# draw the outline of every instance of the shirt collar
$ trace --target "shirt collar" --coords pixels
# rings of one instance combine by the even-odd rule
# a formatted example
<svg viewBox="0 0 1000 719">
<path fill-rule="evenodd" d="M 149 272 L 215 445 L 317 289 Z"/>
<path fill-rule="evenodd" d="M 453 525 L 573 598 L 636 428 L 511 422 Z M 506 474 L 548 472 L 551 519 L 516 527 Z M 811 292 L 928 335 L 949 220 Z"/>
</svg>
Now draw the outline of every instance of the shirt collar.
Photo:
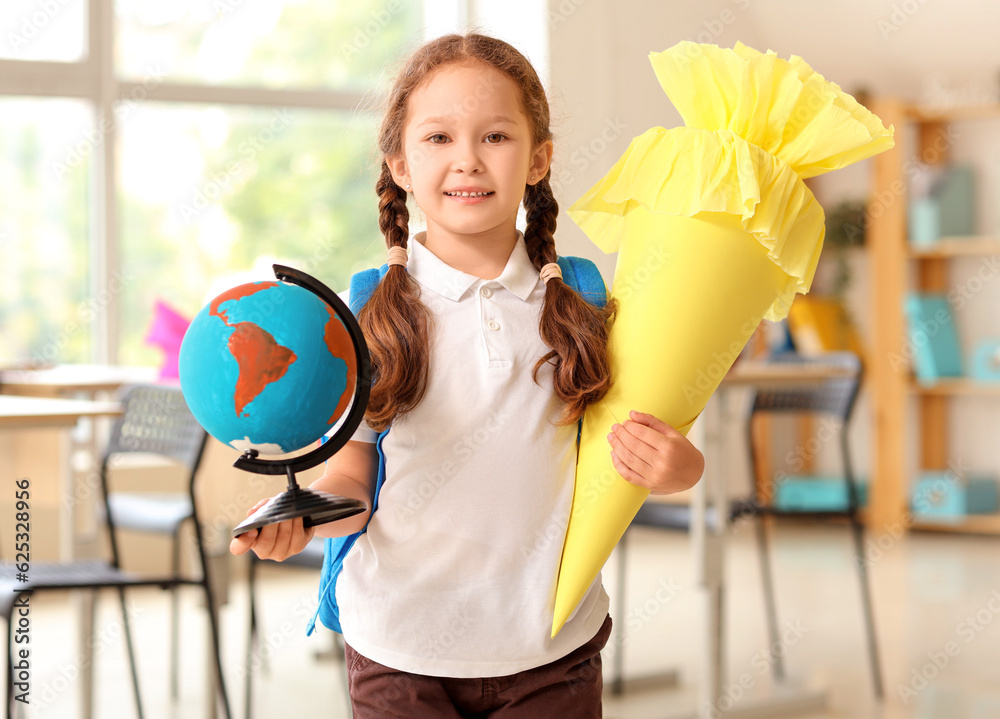
<svg viewBox="0 0 1000 719">
<path fill-rule="evenodd" d="M 458 301 L 468 289 L 478 282 L 496 282 L 525 302 L 540 280 L 539 272 L 530 262 L 522 232 L 517 230 L 517 239 L 515 245 L 501 274 L 493 280 L 482 280 L 475 276 L 453 268 L 428 250 L 424 244 L 425 232 L 419 232 L 410 241 L 411 252 L 406 269 L 420 284 L 453 301 Z"/>
</svg>

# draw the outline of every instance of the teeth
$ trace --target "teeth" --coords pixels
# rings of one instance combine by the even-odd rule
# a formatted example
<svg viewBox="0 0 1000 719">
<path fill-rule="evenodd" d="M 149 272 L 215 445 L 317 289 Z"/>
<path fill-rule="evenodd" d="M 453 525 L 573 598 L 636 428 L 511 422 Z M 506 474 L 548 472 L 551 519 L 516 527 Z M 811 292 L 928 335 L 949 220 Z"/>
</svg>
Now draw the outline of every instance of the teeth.
<svg viewBox="0 0 1000 719">
<path fill-rule="evenodd" d="M 447 192 L 446 194 L 450 196 L 471 197 L 481 197 L 486 196 L 492 194 L 492 192 L 475 192 L 471 193 L 467 192 Z"/>
</svg>

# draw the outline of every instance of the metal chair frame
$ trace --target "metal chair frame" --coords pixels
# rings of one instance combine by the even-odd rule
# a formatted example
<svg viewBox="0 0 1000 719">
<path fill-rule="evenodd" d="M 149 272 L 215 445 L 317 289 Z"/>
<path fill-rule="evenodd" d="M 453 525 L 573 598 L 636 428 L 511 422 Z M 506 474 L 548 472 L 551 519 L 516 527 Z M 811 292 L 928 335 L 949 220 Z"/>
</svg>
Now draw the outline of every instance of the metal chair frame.
<svg viewBox="0 0 1000 719">
<path fill-rule="evenodd" d="M 769 559 L 768 532 L 762 517 L 791 517 L 821 520 L 844 517 L 849 520 L 862 595 L 862 605 L 874 693 L 879 699 L 885 695 L 872 607 L 870 583 L 864 558 L 864 526 L 859 517 L 858 491 L 849 449 L 847 428 L 855 406 L 863 375 L 862 363 L 856 354 L 849 352 L 834 352 L 813 359 L 790 353 L 775 356 L 770 361 L 820 364 L 849 370 L 849 376 L 826 379 L 821 385 L 778 389 L 757 389 L 751 399 L 746 425 L 752 487 L 750 500 L 734 501 L 729 509 L 728 522 L 744 518 L 755 519 L 756 538 L 760 557 L 768 636 L 772 646 L 779 642 L 774 581 Z M 759 497 L 758 456 L 753 436 L 754 418 L 765 413 L 804 413 L 831 415 L 841 423 L 839 447 L 849 503 L 845 509 L 832 511 L 801 511 L 779 510 Z M 678 531 L 689 531 L 691 515 L 689 506 L 647 504 L 642 506 L 630 526 L 647 526 Z M 627 531 L 618 545 L 618 596 L 624 605 Z M 616 653 L 612 691 L 620 695 L 623 690 L 623 651 Z M 772 664 L 773 675 L 780 680 L 785 678 L 783 658 L 779 653 Z M 718 521 L 710 515 L 709 521 Z"/>
<path fill-rule="evenodd" d="M 219 629 L 205 549 L 203 529 L 199 521 L 194 522 L 197 550 L 201 566 L 200 577 L 185 577 L 178 574 L 156 577 L 139 576 L 121 569 L 119 542 L 113 514 L 108 505 L 108 469 L 111 459 L 116 455 L 135 452 L 150 453 L 174 459 L 188 471 L 188 490 L 194 517 L 198 518 L 195 479 L 208 436 L 188 410 L 178 387 L 137 385 L 127 389 L 123 399 L 124 412 L 116 422 L 100 465 L 100 483 L 110 549 L 110 561 L 84 560 L 54 564 L 31 564 L 29 583 L 15 587 L 13 567 L 6 565 L 0 566 L 0 611 L 7 620 L 8 665 L 7 670 L 8 701 L 6 715 L 11 719 L 14 711 L 13 680 L 13 603 L 18 591 L 40 592 L 45 591 L 116 589 L 119 596 L 137 714 L 140 719 L 144 717 L 135 655 L 125 596 L 126 588 L 156 586 L 167 589 L 183 586 L 200 586 L 204 593 L 210 624 L 218 697 L 227 719 L 231 717 L 219 646 Z"/>
</svg>

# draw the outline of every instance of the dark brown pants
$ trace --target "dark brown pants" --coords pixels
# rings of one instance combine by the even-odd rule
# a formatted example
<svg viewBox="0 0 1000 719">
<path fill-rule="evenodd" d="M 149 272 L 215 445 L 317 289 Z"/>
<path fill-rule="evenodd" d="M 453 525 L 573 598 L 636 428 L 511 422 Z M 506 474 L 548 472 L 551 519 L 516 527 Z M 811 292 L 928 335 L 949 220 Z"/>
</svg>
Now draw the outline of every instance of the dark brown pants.
<svg viewBox="0 0 1000 719">
<path fill-rule="evenodd" d="M 601 719 L 602 676 L 600 652 L 609 638 L 612 625 L 610 615 L 593 638 L 570 654 L 547 665 L 506 676 L 485 678 L 455 678 L 424 676 L 391 669 L 368 659 L 347 646 L 346 657 L 349 675 L 349 687 L 355 719 L 546 719 L 550 717 L 562 719 Z"/>
</svg>

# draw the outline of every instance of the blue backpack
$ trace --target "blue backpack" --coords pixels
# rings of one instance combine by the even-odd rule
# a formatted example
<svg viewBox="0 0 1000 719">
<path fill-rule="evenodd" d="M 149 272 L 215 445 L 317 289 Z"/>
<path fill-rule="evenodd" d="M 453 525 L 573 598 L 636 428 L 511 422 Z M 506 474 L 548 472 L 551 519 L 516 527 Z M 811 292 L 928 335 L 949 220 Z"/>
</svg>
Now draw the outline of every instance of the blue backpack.
<svg viewBox="0 0 1000 719">
<path fill-rule="evenodd" d="M 335 591 L 345 558 L 359 536 L 367 530 L 367 525 L 358 532 L 347 536 L 325 539 L 324 558 L 319 587 L 319 607 L 307 626 L 307 635 L 311 635 L 315 628 L 317 618 L 328 628 L 339 633 L 341 628 Z M 586 301 L 602 308 L 607 300 L 607 292 L 602 276 L 594 263 L 588 259 L 576 257 L 559 257 L 557 261 L 562 270 L 564 282 L 579 293 Z M 387 264 L 380 267 L 361 271 L 351 276 L 349 302 L 352 313 L 357 315 L 370 297 L 388 269 Z M 378 474 L 374 491 L 371 517 L 378 508 L 378 497 L 386 476 L 384 455 L 382 444 L 389 430 L 379 433 L 376 444 L 379 458 Z"/>
</svg>

